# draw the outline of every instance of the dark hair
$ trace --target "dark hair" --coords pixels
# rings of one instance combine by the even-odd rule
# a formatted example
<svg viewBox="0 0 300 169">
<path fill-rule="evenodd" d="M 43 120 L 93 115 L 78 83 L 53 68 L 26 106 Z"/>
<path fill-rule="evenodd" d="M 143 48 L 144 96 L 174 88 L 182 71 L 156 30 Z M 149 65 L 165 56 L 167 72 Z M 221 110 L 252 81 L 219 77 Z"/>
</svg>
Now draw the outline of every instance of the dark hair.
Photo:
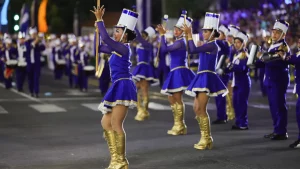
<svg viewBox="0 0 300 169">
<path fill-rule="evenodd" d="M 235 37 L 234 40 L 236 40 L 236 39 L 240 41 L 242 42 L 240 43 L 244 43 L 244 40 L 240 38 Z"/>
<path fill-rule="evenodd" d="M 148 38 L 148 33 L 146 31 L 142 31 L 142 34 L 145 34 Z"/>
<path fill-rule="evenodd" d="M 220 34 L 217 30 L 213 29 L 215 30 L 211 29 L 209 29 L 207 30 L 214 33 L 214 37 L 218 38 L 220 35 Z"/>
<path fill-rule="evenodd" d="M 128 29 L 127 28 L 125 32 L 127 35 L 127 42 L 131 42 L 132 41 L 136 38 L 136 34 L 135 31 L 133 31 Z M 122 28 L 124 32 L 124 30 L 126 28 Z"/>
</svg>

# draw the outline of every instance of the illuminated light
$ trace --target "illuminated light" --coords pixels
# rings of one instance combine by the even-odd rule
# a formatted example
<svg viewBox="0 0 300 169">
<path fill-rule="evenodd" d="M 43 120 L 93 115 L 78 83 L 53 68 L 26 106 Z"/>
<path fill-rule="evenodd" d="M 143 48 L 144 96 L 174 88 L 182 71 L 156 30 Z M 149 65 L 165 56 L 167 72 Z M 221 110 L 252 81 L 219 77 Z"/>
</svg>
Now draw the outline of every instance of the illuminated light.
<svg viewBox="0 0 300 169">
<path fill-rule="evenodd" d="M 15 31 L 18 31 L 19 29 L 19 25 L 15 25 L 14 28 Z"/>
<path fill-rule="evenodd" d="M 19 15 L 15 14 L 17 15 L 14 15 L 14 20 L 17 21 L 20 19 Z"/>
</svg>

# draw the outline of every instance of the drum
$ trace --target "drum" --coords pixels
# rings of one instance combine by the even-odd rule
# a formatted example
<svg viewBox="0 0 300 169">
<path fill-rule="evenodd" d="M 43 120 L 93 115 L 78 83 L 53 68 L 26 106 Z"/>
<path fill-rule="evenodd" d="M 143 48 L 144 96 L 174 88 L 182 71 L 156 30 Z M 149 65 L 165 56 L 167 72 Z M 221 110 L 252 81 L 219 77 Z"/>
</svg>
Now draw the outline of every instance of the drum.
<svg viewBox="0 0 300 169">
<path fill-rule="evenodd" d="M 84 66 L 83 70 L 84 70 L 85 75 L 88 76 L 95 75 L 95 67 L 93 66 Z"/>
<path fill-rule="evenodd" d="M 61 70 L 65 70 L 66 65 L 66 61 L 64 60 L 58 60 L 56 64 L 56 69 Z"/>
<path fill-rule="evenodd" d="M 18 63 L 18 61 L 16 60 L 9 60 L 7 61 L 6 62 L 6 67 L 10 69 L 15 69 L 17 67 Z"/>
</svg>

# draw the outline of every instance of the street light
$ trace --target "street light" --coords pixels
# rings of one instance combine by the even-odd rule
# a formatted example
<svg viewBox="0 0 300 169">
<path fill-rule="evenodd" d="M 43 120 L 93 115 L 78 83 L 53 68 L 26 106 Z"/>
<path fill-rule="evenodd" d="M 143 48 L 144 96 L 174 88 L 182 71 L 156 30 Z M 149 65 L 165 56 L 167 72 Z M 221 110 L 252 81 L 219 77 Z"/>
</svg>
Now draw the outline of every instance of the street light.
<svg viewBox="0 0 300 169">
<path fill-rule="evenodd" d="M 14 20 L 17 21 L 18 21 L 20 17 L 18 17 L 20 16 L 16 14 L 15 16 L 14 14 Z"/>
<path fill-rule="evenodd" d="M 14 31 L 18 31 L 19 29 L 19 25 L 15 25 L 14 27 Z"/>
</svg>

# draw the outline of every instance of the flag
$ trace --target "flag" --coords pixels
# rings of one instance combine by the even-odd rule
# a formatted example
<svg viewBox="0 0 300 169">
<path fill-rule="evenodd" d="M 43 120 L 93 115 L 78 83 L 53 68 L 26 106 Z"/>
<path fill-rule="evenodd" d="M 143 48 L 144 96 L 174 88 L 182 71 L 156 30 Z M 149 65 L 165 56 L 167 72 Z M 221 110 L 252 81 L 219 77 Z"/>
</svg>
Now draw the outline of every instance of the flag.
<svg viewBox="0 0 300 169">
<path fill-rule="evenodd" d="M 137 26 L 140 31 L 145 29 L 149 26 L 151 25 L 151 0 L 136 0 L 136 5 L 137 11 L 139 14 L 138 23 L 137 21 Z"/>
<path fill-rule="evenodd" d="M 46 18 L 46 12 L 48 0 L 43 0 L 40 5 L 38 13 L 38 28 L 39 32 L 41 32 L 45 33 L 49 30 L 48 29 Z"/>
<path fill-rule="evenodd" d="M 30 16 L 29 9 L 27 5 L 25 4 L 23 4 L 20 15 L 21 17 L 19 25 L 20 25 L 20 31 L 23 32 L 27 32 L 29 28 Z"/>
<path fill-rule="evenodd" d="M 8 23 L 7 15 L 8 9 L 8 7 L 10 0 L 5 0 L 2 7 L 1 12 L 1 25 L 7 25 Z"/>
<path fill-rule="evenodd" d="M 38 3 L 37 5 L 37 0 L 33 0 L 32 5 L 31 3 L 30 16 L 31 14 L 30 19 L 31 23 L 31 27 L 35 27 L 38 26 L 37 23 L 37 18 L 38 14 L 37 16 L 38 12 L 37 7 Z"/>
</svg>

